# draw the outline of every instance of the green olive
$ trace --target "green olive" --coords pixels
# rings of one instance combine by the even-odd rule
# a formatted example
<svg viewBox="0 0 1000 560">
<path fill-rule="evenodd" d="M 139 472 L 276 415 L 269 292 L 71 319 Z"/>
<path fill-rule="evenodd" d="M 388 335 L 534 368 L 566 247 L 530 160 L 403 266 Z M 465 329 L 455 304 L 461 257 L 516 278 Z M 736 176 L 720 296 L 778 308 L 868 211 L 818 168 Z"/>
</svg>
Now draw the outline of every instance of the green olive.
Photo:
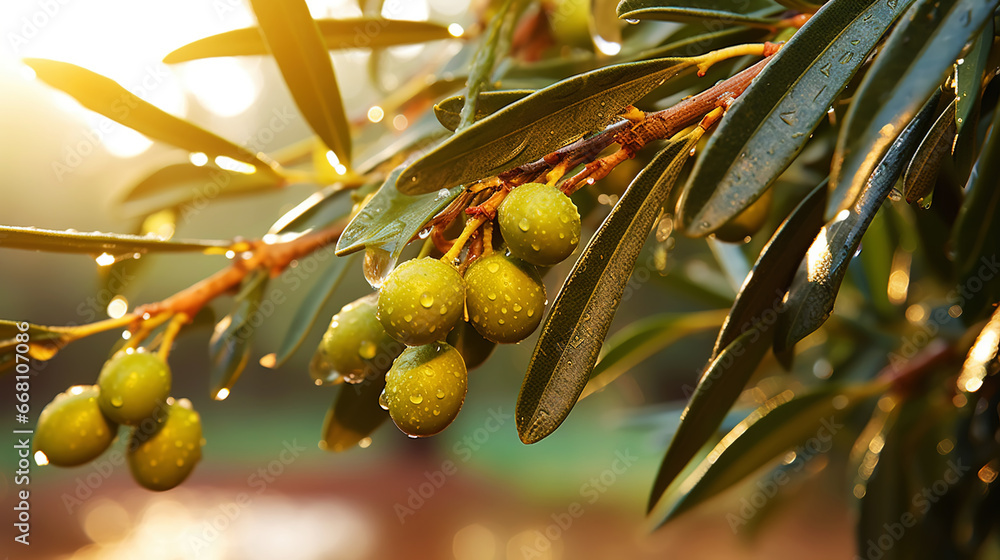
<svg viewBox="0 0 1000 560">
<path fill-rule="evenodd" d="M 162 418 L 159 423 L 143 423 L 132 432 L 127 453 L 128 462 L 133 478 L 142 486 L 153 491 L 163 491 L 176 487 L 188 477 L 201 458 L 201 448 L 203 444 L 201 421 L 198 413 L 193 410 L 190 403 L 187 399 L 174 400 L 170 398 Z"/>
<path fill-rule="evenodd" d="M 328 383 L 342 379 L 350 383 L 359 383 L 368 378 L 384 376 L 391 366 L 393 361 L 404 348 L 403 344 L 390 337 L 376 317 L 376 305 L 378 294 L 372 293 L 346 305 L 334 316 L 310 364 L 310 374 L 318 381 Z"/>
<path fill-rule="evenodd" d="M 486 339 L 499 343 L 514 343 L 522 340 L 534 332 L 541 320 L 546 299 L 545 289 L 537 272 L 532 265 L 518 259 L 496 253 L 476 261 L 468 268 L 465 277 L 467 285 L 467 309 L 471 323 Z"/>
<path fill-rule="evenodd" d="M 33 444 L 36 454 L 36 462 L 43 463 L 46 459 L 49 464 L 67 467 L 81 465 L 94 459 L 108 448 L 117 434 L 117 425 L 102 414 L 98 404 L 99 388 L 95 386 L 74 386 L 56 396 L 41 412 L 35 432 Z M 36 452 L 41 452 L 45 458 L 38 457 Z"/>
<path fill-rule="evenodd" d="M 716 230 L 713 234 L 721 241 L 736 243 L 743 243 L 747 238 L 758 232 L 765 222 L 770 212 L 773 196 L 773 188 L 767 190 L 754 202 Z"/>
<path fill-rule="evenodd" d="M 476 368 L 486 361 L 496 347 L 496 343 L 485 338 L 470 324 L 462 321 L 448 335 L 445 341 L 459 351 L 468 370 L 470 371 Z"/>
<path fill-rule="evenodd" d="M 581 223 L 579 212 L 569 197 L 556 187 L 538 183 L 528 183 L 514 188 L 503 201 L 497 211 L 501 233 L 513 256 L 538 266 L 551 266 L 565 259 L 575 250 L 580 241 Z"/>
<path fill-rule="evenodd" d="M 169 367 L 157 354 L 141 351 L 136 352 L 129 350 L 115 355 L 104 364 L 98 379 L 100 390 L 98 403 L 105 416 L 120 424 L 135 425 L 152 415 L 156 409 L 163 406 L 170 393 L 171 385 L 171 373 Z"/>
<path fill-rule="evenodd" d="M 439 433 L 453 421 L 463 404 L 467 389 L 467 369 L 459 351 L 444 342 L 434 342 L 429 344 L 405 350 L 396 360 L 387 375 L 383 402 L 396 426 L 406 434 L 416 437 L 424 437 Z"/>
<path fill-rule="evenodd" d="M 464 314 L 465 284 L 461 275 L 455 267 L 433 258 L 428 257 L 408 261 L 401 264 L 386 278 L 380 290 L 377 305 L 377 317 L 388 334 L 397 340 L 411 346 L 419 346 L 444 338 L 450 329 L 457 324 Z"/>
</svg>

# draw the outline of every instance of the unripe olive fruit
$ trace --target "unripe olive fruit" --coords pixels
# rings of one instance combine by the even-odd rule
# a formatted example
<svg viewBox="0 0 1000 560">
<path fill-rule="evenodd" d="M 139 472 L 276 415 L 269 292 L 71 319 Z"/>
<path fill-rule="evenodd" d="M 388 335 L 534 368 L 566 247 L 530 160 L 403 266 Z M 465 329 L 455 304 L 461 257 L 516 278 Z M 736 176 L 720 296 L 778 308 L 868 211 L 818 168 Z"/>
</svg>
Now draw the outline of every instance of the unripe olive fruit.
<svg viewBox="0 0 1000 560">
<path fill-rule="evenodd" d="M 162 419 L 153 431 L 147 431 L 143 425 L 133 430 L 128 447 L 127 456 L 129 467 L 134 479 L 143 487 L 156 491 L 168 490 L 177 486 L 187 478 L 201 458 L 202 432 L 200 417 L 191 407 L 190 402 L 185 399 L 177 401 L 170 400 Z"/>
<path fill-rule="evenodd" d="M 433 342 L 426 345 L 406 349 L 396 360 L 386 376 L 386 383 L 383 402 L 396 426 L 406 434 L 417 437 L 429 436 L 440 432 L 454 420 L 463 404 L 467 389 L 467 369 L 461 356 L 455 348 L 443 342 Z"/>
<path fill-rule="evenodd" d="M 714 234 L 718 240 L 733 243 L 744 243 L 747 237 L 756 233 L 764 224 L 770 212 L 773 196 L 773 188 L 767 190 L 754 202 L 716 230 Z"/>
<path fill-rule="evenodd" d="M 95 386 L 75 386 L 56 396 L 41 412 L 35 432 L 33 444 L 35 451 L 44 454 L 49 464 L 68 467 L 80 465 L 95 459 L 109 447 L 117 433 L 117 425 L 102 414 L 98 404 L 99 387 Z"/>
<path fill-rule="evenodd" d="M 498 210 L 499 227 L 512 255 L 530 263 L 541 266 L 551 266 L 567 258 L 580 242 L 581 222 L 579 212 L 569 197 L 556 187 L 538 183 L 528 183 L 515 188 L 505 197 Z"/>
<path fill-rule="evenodd" d="M 446 342 L 458 350 L 469 372 L 484 363 L 496 347 L 496 343 L 485 338 L 469 323 L 462 321 L 447 335 Z"/>
<path fill-rule="evenodd" d="M 131 351 L 117 353 L 104 364 L 98 378 L 99 394 L 98 403 L 105 416 L 120 424 L 135 425 L 152 415 L 158 407 L 163 407 L 169 395 L 171 387 L 171 373 L 167 364 L 155 353 Z"/>
<path fill-rule="evenodd" d="M 382 377 L 390 368 L 394 359 L 403 351 L 404 345 L 390 337 L 376 317 L 377 293 L 372 293 L 346 305 L 333 318 L 310 364 L 310 372 L 313 378 L 322 382 L 334 382 L 341 378 L 349 383 L 360 383 L 367 378 Z"/>
<path fill-rule="evenodd" d="M 495 253 L 476 261 L 466 270 L 467 296 L 466 304 L 470 322 L 486 339 L 500 343 L 513 343 L 522 340 L 534 332 L 541 320 L 546 299 L 545 289 L 537 272 L 532 265 L 518 259 Z"/>
<path fill-rule="evenodd" d="M 380 290 L 377 305 L 377 317 L 388 334 L 397 340 L 411 346 L 418 346 L 443 339 L 451 328 L 455 326 L 464 315 L 465 284 L 461 275 L 455 267 L 433 258 L 428 257 L 408 261 L 401 264 L 386 278 Z"/>
</svg>

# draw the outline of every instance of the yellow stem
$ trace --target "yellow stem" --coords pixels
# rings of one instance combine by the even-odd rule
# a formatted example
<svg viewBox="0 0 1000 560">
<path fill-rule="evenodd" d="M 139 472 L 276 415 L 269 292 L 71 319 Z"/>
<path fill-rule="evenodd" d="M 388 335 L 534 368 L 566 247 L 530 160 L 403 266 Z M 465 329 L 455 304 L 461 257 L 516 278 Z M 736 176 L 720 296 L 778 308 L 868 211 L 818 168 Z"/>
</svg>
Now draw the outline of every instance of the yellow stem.
<svg viewBox="0 0 1000 560">
<path fill-rule="evenodd" d="M 745 44 L 728 47 L 707 53 L 693 58 L 697 65 L 699 76 L 704 76 L 710 67 L 716 63 L 730 58 L 749 55 L 754 56 L 761 56 L 764 54 L 766 45 L 762 43 L 755 43 L 753 44 Z"/>
<path fill-rule="evenodd" d="M 491 219 L 484 224 L 483 241 L 483 252 L 482 256 L 490 256 L 493 252 L 492 241 L 492 237 L 493 223 Z"/>
<path fill-rule="evenodd" d="M 642 111 L 633 106 L 629 106 L 620 116 L 625 119 L 630 121 L 636 123 L 640 122 L 645 119 L 646 114 Z"/>
<path fill-rule="evenodd" d="M 562 161 L 549 171 L 546 175 L 546 184 L 549 186 L 554 186 L 565 174 L 568 170 L 568 167 L 570 163 L 570 159 L 568 158 Z"/>
<path fill-rule="evenodd" d="M 71 340 L 75 340 L 117 328 L 125 327 L 140 318 L 135 314 L 127 314 L 119 318 L 113 318 L 74 327 L 67 327 Z"/>
<path fill-rule="evenodd" d="M 462 233 L 455 241 L 452 247 L 441 259 L 444 263 L 453 264 L 468 241 L 476 230 L 484 223 L 485 219 L 483 216 L 477 216 L 468 220 Z"/>
<path fill-rule="evenodd" d="M 184 313 L 178 313 L 172 317 L 170 322 L 165 329 L 158 353 L 159 357 L 165 362 L 167 361 L 173 342 L 181 329 L 191 319 Z"/>
<path fill-rule="evenodd" d="M 133 334 L 124 348 L 137 348 L 149 335 L 152 331 L 168 320 L 173 315 L 169 312 L 163 312 L 143 321 L 140 326 Z"/>
</svg>

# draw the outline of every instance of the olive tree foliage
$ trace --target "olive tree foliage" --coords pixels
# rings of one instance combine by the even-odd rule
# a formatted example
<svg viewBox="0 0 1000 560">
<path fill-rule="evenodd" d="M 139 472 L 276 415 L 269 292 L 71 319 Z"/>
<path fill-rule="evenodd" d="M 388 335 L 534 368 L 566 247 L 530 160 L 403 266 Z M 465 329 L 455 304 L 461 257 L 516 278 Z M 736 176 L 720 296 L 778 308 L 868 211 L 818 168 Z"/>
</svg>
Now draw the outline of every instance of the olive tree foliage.
<svg viewBox="0 0 1000 560">
<path fill-rule="evenodd" d="M 846 498 L 856 506 L 858 553 L 869 554 L 873 542 L 886 557 L 979 557 L 997 548 L 1000 399 L 997 352 L 1000 328 L 1000 146 L 995 32 L 997 0 L 623 0 L 616 6 L 601 1 L 509 0 L 473 3 L 475 23 L 460 35 L 443 23 L 395 21 L 377 17 L 313 20 L 302 0 L 250 0 L 258 26 L 204 38 L 165 55 L 171 65 L 216 56 L 272 56 L 312 136 L 278 154 L 256 153 L 147 104 L 108 79 L 70 63 L 25 59 L 41 81 L 154 140 L 206 157 L 160 168 L 122 194 L 121 201 L 142 207 L 146 225 L 175 219 L 196 184 L 215 181 L 225 196 L 249 197 L 302 182 L 318 189 L 259 239 L 191 240 L 135 235 L 0 228 L 0 247 L 109 256 L 116 261 L 163 251 L 238 255 L 231 266 L 196 286 L 117 318 L 79 327 L 30 325 L 30 355 L 50 360 L 63 345 L 103 330 L 127 328 L 130 346 L 165 344 L 203 318 L 214 296 L 237 289 L 234 306 L 217 325 L 210 347 L 210 393 L 221 400 L 232 391 L 249 358 L 281 368 L 309 333 L 327 326 L 321 310 L 346 274 L 363 274 L 377 289 L 410 246 L 464 273 L 481 257 L 515 248 L 496 220 L 506 196 L 527 183 L 541 183 L 569 195 L 587 227 L 549 302 L 516 404 L 516 427 L 526 445 L 553 434 L 580 401 L 691 332 L 719 329 L 696 386 L 685 388 L 686 404 L 652 486 L 648 515 L 657 527 L 752 476 L 774 481 L 838 471 Z M 450 40 L 458 53 L 435 68 L 416 68 L 379 101 L 377 119 L 345 112 L 329 50 L 370 48 Z M 278 344 L 254 340 L 253 314 L 269 283 L 295 261 L 319 250 L 335 250 Z M 330 450 L 351 449 L 384 422 L 381 374 L 344 382 L 325 422 L 323 439 Z M 607 337 L 616 310 L 642 277 L 645 289 L 685 298 L 699 312 L 652 313 Z M 494 346 L 461 321 L 448 338 L 470 369 Z M 0 369 L 15 370 L 20 323 L 0 323 Z M 387 117 L 405 113 L 411 124 L 398 132 Z M 827 469 L 802 468 L 817 457 L 819 439 Z M 382 374 L 404 347 L 397 345 L 376 369 Z M 352 39 L 358 29 L 377 29 L 362 46 Z M 124 114 L 113 109 L 122 98 L 133 108 Z M 320 371 L 319 382 L 345 381 Z M 751 520 L 733 516 L 734 529 Z"/>
</svg>

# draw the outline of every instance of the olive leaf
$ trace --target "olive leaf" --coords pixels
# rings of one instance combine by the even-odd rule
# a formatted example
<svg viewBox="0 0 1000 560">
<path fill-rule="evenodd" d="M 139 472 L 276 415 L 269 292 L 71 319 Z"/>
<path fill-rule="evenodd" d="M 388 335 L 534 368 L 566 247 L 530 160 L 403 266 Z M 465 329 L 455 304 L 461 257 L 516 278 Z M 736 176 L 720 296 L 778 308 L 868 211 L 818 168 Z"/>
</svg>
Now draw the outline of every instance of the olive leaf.
<svg viewBox="0 0 1000 560">
<path fill-rule="evenodd" d="M 798 396 L 788 390 L 770 399 L 753 412 L 722 439 L 694 471 L 658 502 L 650 515 L 659 526 L 735 484 L 811 437 L 831 437 L 842 426 L 837 422 L 848 410 L 863 403 L 881 390 L 880 386 L 872 384 L 841 387 L 829 386 Z"/>
<path fill-rule="evenodd" d="M 663 349 L 673 344 L 682 338 L 704 329 L 715 327 L 726 316 L 722 311 L 707 311 L 698 313 L 670 313 L 653 316 L 634 322 L 608 339 L 604 346 L 603 354 L 591 373 L 590 378 L 580 396 L 581 400 L 592 394 L 601 390 L 623 374 Z"/>
<path fill-rule="evenodd" d="M 110 79 L 75 65 L 58 61 L 34 58 L 26 58 L 23 62 L 34 70 L 37 78 L 49 85 L 70 95 L 86 108 L 145 135 L 152 139 L 168 143 L 194 153 L 204 153 L 211 159 L 222 156 L 253 166 L 255 171 L 276 180 L 280 177 L 274 164 L 251 151 L 166 112 L 143 100 Z"/>
<path fill-rule="evenodd" d="M 75 329 L 71 327 L 51 327 L 27 323 L 27 331 L 20 330 L 24 323 L 5 320 L 0 320 L 0 372 L 9 369 L 15 369 L 18 363 L 24 363 L 27 358 L 44 361 L 50 359 L 64 346 L 77 339 L 77 335 Z M 18 335 L 27 334 L 28 341 L 18 340 Z M 27 344 L 27 352 L 19 351 L 19 347 L 23 350 Z"/>
<path fill-rule="evenodd" d="M 709 441 L 763 358 L 771 342 L 771 332 L 754 326 L 741 333 L 710 361 L 702 375 L 682 415 L 682 420 L 663 458 L 652 487 L 648 507 L 650 511 L 664 493 L 702 447 Z"/>
<path fill-rule="evenodd" d="M 394 20 L 369 17 L 339 19 L 320 19 L 315 22 L 327 50 L 343 50 L 363 48 L 372 49 L 454 38 L 446 26 L 430 22 Z M 269 54 L 260 29 L 254 26 L 225 32 L 200 39 L 176 49 L 163 58 L 163 63 L 172 64 L 205 58 Z"/>
<path fill-rule="evenodd" d="M 1000 0 L 916 0 L 887 39 L 883 48 L 860 84 L 840 129 L 831 171 L 831 193 L 826 214 L 828 218 L 853 206 L 878 163 L 904 128 L 946 77 L 967 43 L 993 13 Z"/>
<path fill-rule="evenodd" d="M 477 121 L 532 93 L 535 90 L 503 90 L 503 91 L 480 92 L 475 118 Z M 447 98 L 434 105 L 434 112 L 435 116 L 442 126 L 452 131 L 456 130 L 460 122 L 460 116 L 465 104 L 465 95 L 459 95 Z"/>
<path fill-rule="evenodd" d="M 938 117 L 928 133 L 920 144 L 908 165 L 903 176 L 903 196 L 908 204 L 922 200 L 931 195 L 940 169 L 945 157 L 951 154 L 957 132 L 956 118 L 955 114 L 957 102 L 957 97 Z"/>
<path fill-rule="evenodd" d="M 773 18 L 754 16 L 751 12 L 772 9 L 778 6 L 769 0 L 740 1 L 732 0 L 622 0 L 617 7 L 618 18 L 629 20 L 652 20 L 686 22 L 708 19 L 716 25 L 774 25 L 778 20 Z"/>
<path fill-rule="evenodd" d="M 684 190 L 678 206 L 678 221 L 688 235 L 703 236 L 713 232 L 747 208 L 765 192 L 803 149 L 815 129 L 826 116 L 828 109 L 854 75 L 874 46 L 912 0 L 886 3 L 880 0 L 849 0 L 829 3 L 813 16 L 772 59 L 753 83 L 727 112 L 699 158 Z"/>
<path fill-rule="evenodd" d="M 245 278 L 238 294 L 232 311 L 215 325 L 215 329 L 209 343 L 210 373 L 210 394 L 214 399 L 221 400 L 226 398 L 248 363 L 253 336 L 260 321 L 256 314 L 260 313 L 260 309 L 268 283 L 268 271 L 256 270 Z"/>
<path fill-rule="evenodd" d="M 356 384 L 343 383 L 334 402 L 325 417 L 321 447 L 334 452 L 341 452 L 352 448 L 377 429 L 388 417 L 388 413 L 379 406 L 379 398 L 385 386 L 384 376 L 377 376 L 373 378 L 366 378 L 362 383 Z"/>
<path fill-rule="evenodd" d="M 792 280 L 799 263 L 822 226 L 828 184 L 824 181 L 805 197 L 775 232 L 763 248 L 750 273 L 746 278 L 717 336 L 712 356 L 715 357 L 749 327 L 767 328 L 773 325 L 782 300 Z"/>
<path fill-rule="evenodd" d="M 980 92 L 983 82 L 983 74 L 989 59 L 990 51 L 994 41 L 994 24 L 993 20 L 988 19 L 972 48 L 955 67 L 956 78 L 955 83 L 957 104 L 955 114 L 957 129 L 956 133 L 960 132 L 969 119 L 980 98 Z"/>
<path fill-rule="evenodd" d="M 463 190 L 460 186 L 416 197 L 405 196 L 396 189 L 396 180 L 402 170 L 401 166 L 393 171 L 379 189 L 351 221 L 338 240 L 336 251 L 338 256 L 343 256 L 366 248 L 366 276 L 375 287 L 380 283 L 382 277 L 390 271 L 408 242 L 423 229 L 426 223 Z"/>
<path fill-rule="evenodd" d="M 211 164 L 199 166 L 189 163 L 180 163 L 166 166 L 156 170 L 125 191 L 120 195 L 119 202 L 133 213 L 143 214 L 171 207 L 184 205 L 193 202 L 201 202 L 218 198 L 279 189 L 286 186 L 286 181 L 275 175 L 256 173 L 247 174 L 223 169 Z"/>
<path fill-rule="evenodd" d="M 311 16 L 305 0 L 250 0 L 251 5 L 258 21 L 260 33 L 277 64 L 295 102 L 307 122 L 329 149 L 337 155 L 341 164 L 349 168 L 351 164 L 351 140 L 350 131 L 333 66 L 319 29 Z"/>
<path fill-rule="evenodd" d="M 308 230 L 324 228 L 345 217 L 350 211 L 350 196 L 340 196 L 346 188 L 343 184 L 338 183 L 326 187 L 312 194 L 290 210 L 286 212 L 268 228 L 268 233 L 276 235 L 294 231 L 303 232 Z M 369 184 L 355 189 L 354 194 L 374 192 L 374 186 Z"/>
<path fill-rule="evenodd" d="M 0 226 L 0 248 L 19 249 L 53 252 L 86 254 L 94 256 L 109 254 L 116 257 L 138 253 L 143 254 L 155 252 L 199 252 L 207 254 L 222 254 L 231 247 L 231 242 L 218 240 L 163 240 L 155 237 L 101 232 L 78 232 L 73 230 L 59 231 L 30 227 Z"/>
<path fill-rule="evenodd" d="M 777 321 L 774 348 L 776 354 L 790 352 L 795 343 L 820 327 L 831 313 L 848 265 L 854 256 L 865 232 L 933 121 L 939 93 L 930 99 L 896 139 L 872 173 L 851 209 L 842 211 L 819 231 L 798 267 Z"/>
<path fill-rule="evenodd" d="M 1000 111 L 995 111 L 989 135 L 980 153 L 969 181 L 968 194 L 962 204 L 951 235 L 951 242 L 959 286 L 965 300 L 962 319 L 970 323 L 982 316 L 993 302 L 1000 300 L 1000 276 L 997 272 L 997 260 L 1000 253 Z"/>
<path fill-rule="evenodd" d="M 498 9 L 487 26 L 480 46 L 476 51 L 475 56 L 471 63 L 466 85 L 465 102 L 462 108 L 456 130 L 464 129 L 475 122 L 478 109 L 480 93 L 489 86 L 499 50 L 498 46 L 502 44 L 509 48 L 509 35 L 513 33 L 514 27 L 514 19 L 520 10 L 516 9 L 522 2 L 511 0 L 504 0 L 503 4 Z"/>
<path fill-rule="evenodd" d="M 693 133 L 671 140 L 636 177 L 587 245 L 555 299 L 541 329 L 515 408 L 515 419 L 521 440 L 525 443 L 534 443 L 549 435 L 562 423 L 578 400 L 586 384 L 639 253 L 660 210 L 700 134 Z"/>
<path fill-rule="evenodd" d="M 326 253 L 326 257 L 330 260 L 326 267 L 317 269 L 315 273 L 320 275 L 319 280 L 315 282 L 296 311 L 288 326 L 284 337 L 275 356 L 275 361 L 271 367 L 276 368 L 281 367 L 295 352 L 301 345 L 318 319 L 324 307 L 345 277 L 345 273 L 351 269 L 356 260 L 356 255 L 345 257 L 337 257 L 331 253 Z"/>
<path fill-rule="evenodd" d="M 401 173 L 397 181 L 398 190 L 407 195 L 421 194 L 470 182 L 536 159 L 613 121 L 622 110 L 665 81 L 695 66 L 692 58 L 664 58 L 650 61 L 613 65 L 572 77 L 535 92 L 511 104 L 455 134 L 411 164 Z"/>
</svg>

